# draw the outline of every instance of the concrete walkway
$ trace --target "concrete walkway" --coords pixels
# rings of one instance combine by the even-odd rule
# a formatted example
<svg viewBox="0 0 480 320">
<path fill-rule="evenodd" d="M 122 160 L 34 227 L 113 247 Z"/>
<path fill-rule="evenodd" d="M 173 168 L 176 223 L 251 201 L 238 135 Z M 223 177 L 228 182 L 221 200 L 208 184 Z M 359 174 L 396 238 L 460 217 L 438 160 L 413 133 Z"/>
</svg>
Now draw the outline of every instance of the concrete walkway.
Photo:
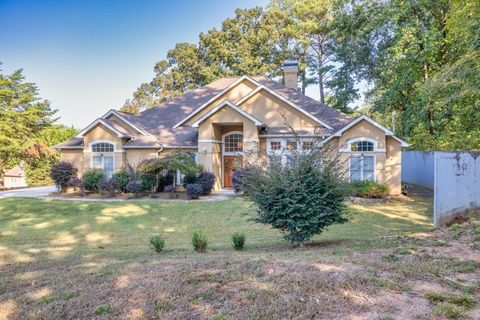
<svg viewBox="0 0 480 320">
<path fill-rule="evenodd" d="M 4 198 L 19 197 L 24 197 L 51 200 L 76 201 L 93 202 L 99 201 L 104 202 L 138 201 L 146 201 L 169 202 L 189 202 L 192 200 L 166 199 L 151 198 L 133 199 L 123 199 L 119 198 L 101 199 L 84 198 L 74 197 L 70 198 L 61 196 L 50 195 L 58 190 L 53 186 L 45 186 L 43 187 L 35 187 L 11 190 L 0 192 L 0 199 Z M 233 190 L 224 189 L 224 190 L 217 191 L 207 196 L 203 196 L 194 201 L 217 201 L 230 199 L 235 196 Z"/>
<path fill-rule="evenodd" d="M 0 199 L 14 197 L 28 197 L 39 198 L 46 197 L 51 193 L 56 191 L 56 187 L 54 186 L 43 186 L 41 187 L 33 187 L 18 189 L 9 190 L 5 191 L 0 191 Z"/>
</svg>

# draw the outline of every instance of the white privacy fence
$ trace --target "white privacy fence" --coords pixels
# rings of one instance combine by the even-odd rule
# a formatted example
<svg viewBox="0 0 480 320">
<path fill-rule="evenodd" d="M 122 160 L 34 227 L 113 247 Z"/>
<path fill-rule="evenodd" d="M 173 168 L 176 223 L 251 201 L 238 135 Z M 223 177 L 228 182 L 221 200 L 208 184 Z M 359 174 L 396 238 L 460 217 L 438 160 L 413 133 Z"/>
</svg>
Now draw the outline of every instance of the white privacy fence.
<svg viewBox="0 0 480 320">
<path fill-rule="evenodd" d="M 402 153 L 402 181 L 409 183 L 421 185 L 433 189 L 434 193 L 434 225 L 437 226 L 445 224 L 454 218 L 476 208 L 480 208 L 480 152 L 430 152 L 406 151 Z"/>
</svg>

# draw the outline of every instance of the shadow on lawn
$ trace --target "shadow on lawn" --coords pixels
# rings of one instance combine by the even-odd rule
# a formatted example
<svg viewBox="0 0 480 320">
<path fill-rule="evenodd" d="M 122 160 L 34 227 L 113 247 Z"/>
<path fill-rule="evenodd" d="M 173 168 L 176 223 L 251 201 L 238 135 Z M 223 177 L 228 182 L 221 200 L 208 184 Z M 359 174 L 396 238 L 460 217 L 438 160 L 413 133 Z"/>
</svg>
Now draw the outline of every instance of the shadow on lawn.
<svg viewBox="0 0 480 320">
<path fill-rule="evenodd" d="M 306 318 L 323 317 L 341 312 L 337 299 L 344 299 L 351 310 L 365 310 L 365 305 L 359 302 L 359 298 L 373 290 L 364 280 L 369 276 L 356 269 L 342 269 L 337 266 L 318 268 L 318 262 L 305 261 L 304 252 L 317 256 L 320 249 L 335 248 L 363 239 L 365 231 L 348 224 L 337 226 L 298 251 L 281 239 L 279 234 L 261 226 L 246 224 L 247 213 L 253 211 L 247 204 L 236 201 L 237 210 L 232 212 L 232 202 L 203 203 L 201 207 L 196 204 L 142 203 L 84 203 L 65 201 L 13 200 L 0 200 L 0 318 L 16 319 L 25 318 L 92 318 L 98 304 L 106 303 L 111 306 L 107 317 L 147 318 L 152 317 L 189 319 L 194 318 L 207 319 L 222 312 L 246 318 L 270 318 L 274 315 L 285 318 L 301 315 Z M 382 235 L 392 229 L 410 230 L 428 223 L 420 216 L 408 221 L 408 216 L 399 216 L 374 206 L 357 208 L 351 224 L 366 225 L 368 236 Z M 188 252 L 191 230 L 202 227 L 209 228 L 214 250 L 204 255 Z M 159 231 L 167 235 L 167 245 L 176 249 L 161 255 L 153 254 L 148 248 L 148 238 Z M 230 249 L 229 234 L 239 229 L 246 231 L 249 246 L 245 252 L 237 253 Z M 281 255 L 293 255 L 295 262 L 281 260 Z M 406 209 L 415 213 L 414 207 Z M 324 311 L 322 305 L 329 306 Z"/>
</svg>

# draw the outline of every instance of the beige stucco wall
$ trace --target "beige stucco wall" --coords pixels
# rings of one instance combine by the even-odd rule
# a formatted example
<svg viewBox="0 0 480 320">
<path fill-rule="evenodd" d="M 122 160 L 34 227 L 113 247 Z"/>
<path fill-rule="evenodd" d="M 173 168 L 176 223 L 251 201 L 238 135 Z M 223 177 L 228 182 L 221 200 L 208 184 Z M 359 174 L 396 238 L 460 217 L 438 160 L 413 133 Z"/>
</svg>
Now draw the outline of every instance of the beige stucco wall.
<svg viewBox="0 0 480 320">
<path fill-rule="evenodd" d="M 296 129 L 302 128 L 306 130 L 313 130 L 318 125 L 315 121 L 265 90 L 261 90 L 255 94 L 240 105 L 241 108 L 252 115 L 259 120 L 263 122 L 268 126 L 273 127 L 283 127 L 287 125 Z"/>
<path fill-rule="evenodd" d="M 390 193 L 393 195 L 401 195 L 401 143 L 397 140 L 391 137 L 387 137 L 386 144 L 387 145 L 386 150 L 386 183 L 389 187 Z"/>
<path fill-rule="evenodd" d="M 62 149 L 60 153 L 60 159 L 61 161 L 65 161 L 71 163 L 78 171 L 78 175 L 81 176 L 83 172 L 83 149 Z"/>
<path fill-rule="evenodd" d="M 258 130 L 256 125 L 251 120 L 229 107 L 225 106 L 200 124 L 199 129 L 198 156 L 199 163 L 208 171 L 216 175 L 216 179 L 215 189 L 220 189 L 222 185 L 222 143 L 223 136 L 233 131 L 239 131 L 243 133 L 244 139 L 244 145 L 243 149 L 245 154 L 254 154 L 258 153 Z"/>
<path fill-rule="evenodd" d="M 339 152 L 339 161 L 343 166 L 347 179 L 349 174 L 349 157 L 353 154 L 370 154 L 375 155 L 375 178 L 377 182 L 388 185 L 390 195 L 399 195 L 401 192 L 401 147 L 400 142 L 390 137 L 385 135 L 384 131 L 366 121 L 362 121 L 345 132 L 340 137 L 332 139 L 328 145 L 327 143 L 327 148 L 334 148 L 339 150 L 346 149 L 349 141 L 358 138 L 368 138 L 377 141 L 377 152 Z"/>
<path fill-rule="evenodd" d="M 187 125 L 191 124 L 214 108 L 219 104 L 225 100 L 228 100 L 234 103 L 246 95 L 250 92 L 255 89 L 256 85 L 249 81 L 250 80 L 245 79 L 232 88 L 228 91 L 210 103 L 208 107 L 201 111 L 185 123 Z"/>
<path fill-rule="evenodd" d="M 151 149 L 146 148 L 144 149 L 140 149 L 134 148 L 136 149 L 124 149 L 126 150 L 125 154 L 126 164 L 130 164 L 134 167 L 138 166 L 140 163 L 146 160 L 153 159 L 157 157 L 157 154 L 156 149 Z"/>
<path fill-rule="evenodd" d="M 116 115 L 113 114 L 108 117 L 109 120 L 113 121 L 118 124 L 124 128 L 130 133 L 134 134 L 138 134 L 139 133 L 138 130 L 135 129 L 129 125 L 124 121 L 118 118 Z"/>
</svg>

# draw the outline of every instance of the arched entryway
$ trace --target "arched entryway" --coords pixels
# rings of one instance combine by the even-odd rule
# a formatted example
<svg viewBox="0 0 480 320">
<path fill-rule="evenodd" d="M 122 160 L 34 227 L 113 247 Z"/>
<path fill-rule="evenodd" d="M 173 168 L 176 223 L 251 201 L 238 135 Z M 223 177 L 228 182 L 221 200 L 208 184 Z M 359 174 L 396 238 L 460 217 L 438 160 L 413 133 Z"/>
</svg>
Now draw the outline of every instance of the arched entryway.
<svg viewBox="0 0 480 320">
<path fill-rule="evenodd" d="M 223 135 L 222 140 L 222 172 L 223 178 L 222 183 L 224 188 L 229 188 L 233 187 L 233 183 L 232 179 L 234 171 L 238 168 L 242 167 L 243 163 L 243 133 L 238 131 L 234 131 Z"/>
</svg>

